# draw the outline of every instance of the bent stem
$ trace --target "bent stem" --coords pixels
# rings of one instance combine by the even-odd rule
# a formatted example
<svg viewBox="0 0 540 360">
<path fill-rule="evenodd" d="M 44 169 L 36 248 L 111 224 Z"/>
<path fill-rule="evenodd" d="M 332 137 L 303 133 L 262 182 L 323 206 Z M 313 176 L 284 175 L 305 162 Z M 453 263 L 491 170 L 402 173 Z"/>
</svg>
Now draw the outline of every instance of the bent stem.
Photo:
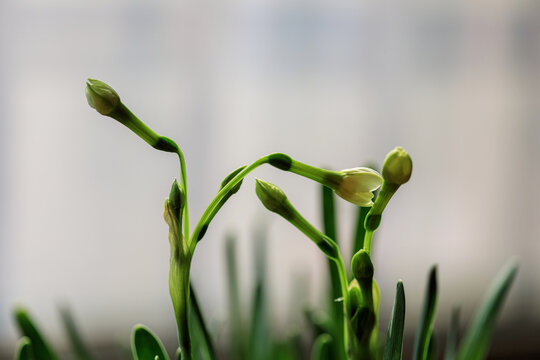
<svg viewBox="0 0 540 360">
<path fill-rule="evenodd" d="M 179 158 L 180 164 L 180 175 L 181 187 L 183 188 L 185 196 L 185 201 L 183 213 L 182 217 L 184 236 L 185 239 L 189 239 L 189 219 L 188 202 L 187 181 L 187 177 L 185 161 L 184 156 L 182 152 L 178 146 L 177 154 Z"/>
<path fill-rule="evenodd" d="M 229 191 L 247 176 L 247 175 L 258 167 L 268 162 L 269 159 L 269 155 L 262 157 L 254 162 L 239 173 L 224 186 L 218 193 L 210 203 L 196 225 L 189 242 L 190 251 L 192 254 L 198 241 L 203 233 L 201 233 L 203 226 L 208 225 L 209 221 L 214 217 L 219 209 L 219 205 L 222 199 L 226 196 Z"/>
</svg>

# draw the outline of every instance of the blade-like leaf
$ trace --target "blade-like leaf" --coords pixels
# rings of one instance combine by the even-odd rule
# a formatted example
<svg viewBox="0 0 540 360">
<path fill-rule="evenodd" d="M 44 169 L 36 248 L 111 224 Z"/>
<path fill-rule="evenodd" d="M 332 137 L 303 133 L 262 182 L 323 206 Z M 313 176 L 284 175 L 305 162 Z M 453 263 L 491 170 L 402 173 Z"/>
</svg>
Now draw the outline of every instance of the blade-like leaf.
<svg viewBox="0 0 540 360">
<path fill-rule="evenodd" d="M 40 332 L 37 328 L 25 309 L 21 308 L 17 308 L 15 311 L 15 319 L 22 334 L 30 339 L 32 346 L 31 346 L 35 358 L 41 360 L 56 360 L 58 356 L 56 356 Z"/>
<path fill-rule="evenodd" d="M 418 360 L 424 360 L 428 359 L 429 351 L 429 345 L 433 329 L 437 298 L 437 270 L 436 266 L 433 266 L 430 271 L 426 292 L 419 324 L 417 329 L 414 347 L 413 359 Z"/>
<path fill-rule="evenodd" d="M 458 360 L 476 360 L 484 359 L 487 353 L 491 335 L 495 326 L 497 318 L 502 308 L 506 296 L 517 273 L 518 266 L 515 260 L 510 260 L 497 275 L 486 294 L 482 303 L 476 313 L 470 326 L 465 334 L 458 353 Z"/>
<path fill-rule="evenodd" d="M 400 279 L 397 284 L 395 300 L 389 325 L 386 343 L 384 350 L 383 360 L 402 360 L 403 336 L 405 317 L 406 304 L 405 303 L 405 296 L 403 284 Z"/>
<path fill-rule="evenodd" d="M 453 360 L 456 358 L 457 352 L 458 339 L 459 331 L 459 322 L 460 308 L 455 306 L 452 311 L 450 327 L 448 333 L 446 343 L 444 360 Z"/>
<path fill-rule="evenodd" d="M 320 334 L 316 339 L 312 347 L 311 360 L 331 360 L 335 358 L 333 350 L 332 342 L 332 337 L 328 334 Z"/>
<path fill-rule="evenodd" d="M 436 359 L 437 351 L 437 341 L 434 333 L 432 333 L 430 338 L 427 355 L 426 358 L 429 360 L 434 360 Z"/>
<path fill-rule="evenodd" d="M 265 283 L 266 277 L 266 229 L 259 227 L 254 234 L 255 239 L 254 243 L 255 279 L 256 277 L 253 297 L 252 312 L 249 341 L 249 359 L 267 360 L 270 359 L 270 334 Z"/>
<path fill-rule="evenodd" d="M 194 351 L 202 354 L 203 359 L 216 359 L 213 342 L 205 322 L 195 291 L 191 283 L 190 285 L 190 324 L 193 328 L 191 330 L 193 346 L 195 350 Z"/>
<path fill-rule="evenodd" d="M 69 338 L 72 348 L 74 352 L 80 360 L 90 360 L 91 358 L 90 352 L 82 339 L 81 335 L 76 326 L 74 319 L 70 310 L 67 306 L 64 305 L 59 309 L 62 321 Z"/>
<path fill-rule="evenodd" d="M 233 353 L 233 358 L 240 360 L 245 359 L 245 353 L 246 345 L 243 327 L 242 326 L 241 306 L 240 304 L 239 291 L 236 255 L 236 239 L 230 235 L 226 240 L 226 267 L 228 295 L 229 315 L 231 330 L 230 346 Z"/>
<path fill-rule="evenodd" d="M 159 338 L 153 334 L 150 330 L 143 325 L 136 325 L 133 330 L 131 343 L 133 356 L 135 360 L 153 360 L 157 357 L 161 360 L 169 360 L 168 356 Z"/>
<path fill-rule="evenodd" d="M 23 337 L 18 341 L 17 346 L 17 348 L 15 358 L 15 360 L 32 360 L 34 359 L 32 351 L 31 342 L 29 338 L 27 337 Z"/>
</svg>

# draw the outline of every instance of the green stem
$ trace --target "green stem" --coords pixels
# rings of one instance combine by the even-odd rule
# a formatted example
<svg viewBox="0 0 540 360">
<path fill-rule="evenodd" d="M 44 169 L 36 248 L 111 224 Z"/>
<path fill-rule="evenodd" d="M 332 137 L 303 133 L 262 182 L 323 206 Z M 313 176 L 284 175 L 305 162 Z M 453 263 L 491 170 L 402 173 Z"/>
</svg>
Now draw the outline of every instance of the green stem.
<svg viewBox="0 0 540 360">
<path fill-rule="evenodd" d="M 182 220 L 183 224 L 184 238 L 189 240 L 189 219 L 188 202 L 187 181 L 187 177 L 185 161 L 182 151 L 178 147 L 177 153 L 179 158 L 180 164 L 180 174 L 181 186 L 184 192 L 185 200 Z"/>
<path fill-rule="evenodd" d="M 367 254 L 371 256 L 371 249 L 373 234 L 374 232 L 370 230 L 366 230 L 364 235 L 364 239 L 363 250 L 364 250 L 368 253 Z"/>
<path fill-rule="evenodd" d="M 222 188 L 207 207 L 195 227 L 191 236 L 189 243 L 191 254 L 194 250 L 203 226 L 207 225 L 209 220 L 213 218 L 219 209 L 219 203 L 233 187 L 237 185 L 243 178 L 258 167 L 268 162 L 269 156 L 264 156 L 254 162 L 239 173 Z"/>
<path fill-rule="evenodd" d="M 338 272 L 343 300 L 343 343 L 344 353 L 347 354 L 348 352 L 348 345 L 349 331 L 348 326 L 349 310 L 348 312 L 349 302 L 348 283 L 347 276 L 344 263 L 342 258 L 339 252 L 337 257 L 332 259 L 335 262 Z"/>
</svg>

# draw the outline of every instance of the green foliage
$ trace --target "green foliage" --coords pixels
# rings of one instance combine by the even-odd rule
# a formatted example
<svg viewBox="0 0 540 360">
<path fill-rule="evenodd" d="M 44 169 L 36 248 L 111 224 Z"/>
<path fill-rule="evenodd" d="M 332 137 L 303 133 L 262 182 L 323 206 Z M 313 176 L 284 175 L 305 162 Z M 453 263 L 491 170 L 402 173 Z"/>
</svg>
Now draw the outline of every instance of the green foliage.
<svg viewBox="0 0 540 360">
<path fill-rule="evenodd" d="M 41 333 L 36 326 L 26 310 L 22 308 L 17 308 L 14 313 L 16 322 L 19 328 L 20 332 L 30 340 L 32 352 L 34 356 L 37 360 L 54 360 L 58 359 L 57 357 Z"/>
<path fill-rule="evenodd" d="M 33 360 L 34 358 L 30 339 L 27 337 L 22 337 L 17 344 L 15 358 L 15 360 Z"/>
<path fill-rule="evenodd" d="M 245 177 L 261 165 L 268 164 L 277 169 L 315 181 L 322 185 L 322 218 L 324 233 L 320 231 L 296 210 L 279 187 L 261 180 L 256 180 L 256 193 L 265 207 L 283 217 L 313 241 L 327 258 L 330 282 L 323 306 L 308 309 L 304 312 L 311 331 L 301 328 L 277 340 L 270 329 L 264 243 L 258 240 L 254 257 L 256 270 L 251 312 L 243 311 L 239 293 L 236 244 L 234 237 L 227 239 L 225 252 L 230 332 L 226 351 L 232 360 L 271 359 L 288 360 L 305 358 L 306 349 L 311 349 L 311 360 L 377 360 L 382 356 L 383 360 L 402 360 L 405 317 L 405 293 L 402 281 L 397 282 L 395 299 L 385 344 L 380 341 L 378 331 L 380 293 L 374 274 L 371 249 L 375 231 L 380 227 L 385 209 L 399 188 L 408 181 L 412 173 L 412 160 L 404 149 L 396 148 L 387 155 L 381 175 L 375 170 L 363 167 L 332 171 L 302 163 L 285 154 L 277 153 L 264 156 L 250 164 L 232 171 L 221 183 L 218 192 L 205 210 L 190 234 L 186 165 L 182 151 L 171 139 L 157 134 L 139 119 L 122 103 L 118 94 L 108 84 L 95 80 L 88 80 L 86 92 L 89 104 L 101 114 L 119 121 L 155 149 L 176 153 L 180 162 L 180 184 L 175 180 L 165 204 L 165 221 L 169 224 L 170 258 L 169 288 L 177 325 L 179 345 L 174 360 L 215 360 L 220 352 L 215 347 L 190 278 L 191 263 L 196 246 L 205 234 L 211 221 L 229 198 L 239 190 Z M 497 276 L 462 341 L 458 347 L 459 312 L 453 311 L 445 355 L 446 360 L 481 360 L 486 356 L 491 335 L 505 298 L 517 273 L 517 265 L 512 261 Z M 430 269 L 423 305 L 415 339 L 413 355 L 414 360 L 431 360 L 437 358 L 437 341 L 433 331 L 438 292 L 437 287 L 437 270 L 435 266 Z M 17 346 L 15 360 L 54 360 L 58 359 L 25 310 L 20 308 L 15 310 L 15 318 L 23 336 Z M 350 256 L 353 279 L 348 276 L 340 247 L 337 241 L 337 220 L 334 193 L 349 202 L 359 206 L 354 236 L 351 245 L 354 256 Z M 169 360 L 168 356 L 159 338 L 143 325 L 136 325 L 133 330 L 131 343 L 134 360 Z M 91 355 L 81 336 L 69 311 L 65 307 L 60 312 L 73 350 L 79 360 L 89 360 Z M 300 305 L 302 294 L 294 297 L 295 305 Z M 250 319 L 242 318 L 244 313 L 250 313 Z M 374 192 L 381 189 L 373 203 Z"/>
<path fill-rule="evenodd" d="M 79 360 L 90 360 L 92 357 L 88 348 L 84 342 L 76 325 L 72 314 L 70 310 L 67 306 L 60 307 L 60 315 L 70 342 L 71 347 Z"/>
<path fill-rule="evenodd" d="M 464 336 L 458 355 L 458 360 L 477 360 L 484 359 L 488 350 L 489 341 L 495 325 L 498 316 L 502 308 L 506 296 L 517 273 L 517 263 L 512 259 L 497 275 L 490 287 L 472 322 Z"/>
<path fill-rule="evenodd" d="M 143 325 L 136 325 L 133 330 L 131 343 L 133 356 L 135 360 L 168 360 L 169 358 L 159 338 Z"/>
<path fill-rule="evenodd" d="M 414 346 L 413 359 L 418 360 L 430 359 L 430 342 L 432 341 L 432 337 L 437 298 L 437 270 L 436 266 L 433 266 L 430 271 L 422 310 L 420 319 L 416 334 L 415 342 Z"/>
<path fill-rule="evenodd" d="M 400 360 L 402 357 L 404 324 L 405 320 L 405 295 L 402 281 L 401 280 L 397 283 L 395 300 L 389 325 L 385 348 L 384 349 L 383 360 Z"/>
</svg>

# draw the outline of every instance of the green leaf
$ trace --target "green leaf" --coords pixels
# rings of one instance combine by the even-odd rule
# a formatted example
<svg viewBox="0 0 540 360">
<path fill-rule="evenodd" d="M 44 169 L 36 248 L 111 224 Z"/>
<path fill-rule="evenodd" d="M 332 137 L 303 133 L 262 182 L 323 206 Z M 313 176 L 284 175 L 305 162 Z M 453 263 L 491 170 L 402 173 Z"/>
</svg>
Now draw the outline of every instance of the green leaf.
<svg viewBox="0 0 540 360">
<path fill-rule="evenodd" d="M 216 357 L 213 343 L 205 321 L 193 286 L 190 283 L 190 324 L 193 328 L 191 329 L 192 337 L 192 341 L 194 344 L 194 351 L 200 353 L 203 359 L 215 359 Z"/>
<path fill-rule="evenodd" d="M 402 360 L 403 338 L 406 305 L 405 302 L 405 296 L 403 283 L 400 279 L 397 284 L 395 300 L 392 312 L 392 314 L 388 329 L 386 344 L 384 350 L 383 360 Z"/>
<path fill-rule="evenodd" d="M 458 339 L 459 331 L 459 323 L 460 307 L 454 307 L 452 311 L 450 327 L 448 333 L 446 341 L 445 353 L 444 360 L 453 360 L 456 358 L 457 352 Z"/>
<path fill-rule="evenodd" d="M 56 360 L 57 357 L 49 346 L 40 332 L 33 322 L 25 309 L 21 308 L 17 308 L 14 313 L 16 322 L 22 334 L 30 339 L 32 346 L 31 346 L 35 358 L 41 360 Z"/>
<path fill-rule="evenodd" d="M 17 344 L 17 348 L 15 358 L 15 360 L 33 360 L 34 358 L 33 356 L 31 344 L 31 340 L 27 337 L 22 337 L 18 342 Z"/>
<path fill-rule="evenodd" d="M 428 348 L 427 357 L 425 357 L 429 360 L 434 360 L 436 359 L 437 351 L 437 342 L 434 333 L 432 333 L 430 339 Z"/>
<path fill-rule="evenodd" d="M 241 307 L 239 297 L 239 291 L 236 255 L 236 238 L 229 236 L 226 240 L 226 267 L 228 295 L 229 316 L 231 329 L 230 333 L 231 337 L 230 342 L 230 348 L 232 352 L 232 358 L 241 360 L 245 359 L 246 339 L 242 325 Z"/>
<path fill-rule="evenodd" d="M 316 339 L 313 345 L 312 349 L 311 360 L 330 360 L 335 358 L 333 350 L 333 344 L 332 337 L 328 334 L 320 334 Z"/>
<path fill-rule="evenodd" d="M 424 360 L 428 359 L 429 353 L 429 346 L 431 337 L 433 330 L 434 320 L 437 298 L 437 270 L 436 266 L 433 266 L 430 271 L 426 292 L 419 324 L 417 329 L 414 347 L 413 359 L 418 360 Z"/>
<path fill-rule="evenodd" d="M 515 260 L 510 260 L 496 276 L 487 292 L 481 305 L 474 317 L 472 322 L 464 336 L 463 340 L 458 353 L 458 360 L 476 360 L 484 359 L 487 353 L 491 336 L 495 326 L 497 318 L 502 308 L 506 296 L 517 273 L 518 266 Z"/>
<path fill-rule="evenodd" d="M 153 360 L 157 357 L 161 360 L 169 360 L 168 356 L 159 338 L 153 334 L 150 330 L 143 325 L 136 325 L 133 330 L 132 335 L 132 352 L 135 360 Z"/>
<path fill-rule="evenodd" d="M 59 308 L 61 318 L 67 333 L 73 350 L 77 356 L 78 359 L 83 360 L 89 360 L 92 358 L 89 351 L 82 338 L 78 330 L 70 310 L 67 306 L 63 306 Z"/>
<path fill-rule="evenodd" d="M 270 359 L 270 333 L 269 324 L 265 283 L 266 275 L 266 229 L 258 228 L 255 234 L 254 249 L 255 285 L 253 297 L 253 302 L 251 312 L 251 321 L 249 339 L 249 359 L 266 360 Z"/>
</svg>

